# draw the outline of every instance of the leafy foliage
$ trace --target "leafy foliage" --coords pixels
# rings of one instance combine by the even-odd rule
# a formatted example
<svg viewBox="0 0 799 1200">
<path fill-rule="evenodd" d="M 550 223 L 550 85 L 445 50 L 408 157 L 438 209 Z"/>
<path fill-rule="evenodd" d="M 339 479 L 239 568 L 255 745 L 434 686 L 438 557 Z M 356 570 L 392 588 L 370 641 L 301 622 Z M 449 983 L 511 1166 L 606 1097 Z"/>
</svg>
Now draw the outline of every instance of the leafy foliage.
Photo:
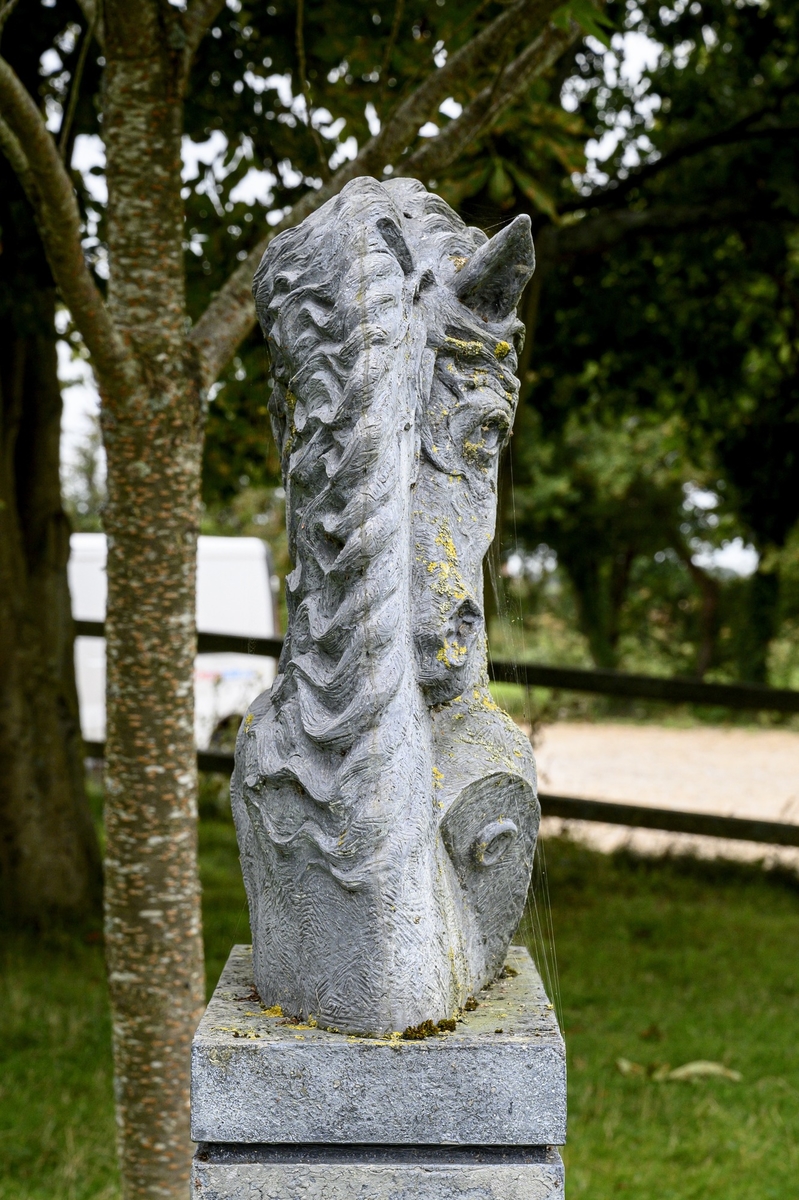
<svg viewBox="0 0 799 1200">
<path fill-rule="evenodd" d="M 513 450 L 519 536 L 530 546 L 543 538 L 556 549 L 579 597 L 578 608 L 597 663 L 613 665 L 612 644 L 628 597 L 623 564 L 671 546 L 675 571 L 690 572 L 697 589 L 713 587 L 692 562 L 692 547 L 736 534 L 756 545 L 762 565 L 738 605 L 738 671 L 749 678 L 765 678 L 768 645 L 777 628 L 779 555 L 799 517 L 799 438 L 797 264 L 799 77 L 796 68 L 797 11 L 782 0 L 767 4 L 697 3 L 609 5 L 626 38 L 646 36 L 656 61 L 637 81 L 624 73 L 621 37 L 611 54 L 590 39 L 575 56 L 575 73 L 564 83 L 564 101 L 594 138 L 616 144 L 607 158 L 556 187 L 558 225 L 539 220 L 539 290 L 528 307 L 528 335 L 534 338 L 527 379 L 527 406 Z M 715 532 L 691 530 L 682 490 L 691 484 L 713 489 L 717 503 Z M 530 203 L 519 188 L 504 204 L 509 213 Z M 631 423 L 648 437 L 648 449 L 629 441 Z"/>
</svg>

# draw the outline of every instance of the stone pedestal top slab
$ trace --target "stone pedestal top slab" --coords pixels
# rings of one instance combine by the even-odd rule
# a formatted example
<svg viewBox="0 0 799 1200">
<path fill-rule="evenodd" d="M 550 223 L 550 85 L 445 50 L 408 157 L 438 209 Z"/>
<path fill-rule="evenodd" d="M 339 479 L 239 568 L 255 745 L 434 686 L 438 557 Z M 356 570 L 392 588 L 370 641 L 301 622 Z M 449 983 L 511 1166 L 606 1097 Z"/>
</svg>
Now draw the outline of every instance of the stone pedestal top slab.
<svg viewBox="0 0 799 1200">
<path fill-rule="evenodd" d="M 477 995 L 475 1010 L 462 1013 L 453 1030 L 409 1041 L 399 1034 L 383 1039 L 346 1036 L 296 1022 L 276 1009 L 264 1009 L 254 988 L 250 946 L 235 946 L 192 1043 L 192 1136 L 195 1141 L 217 1143 L 539 1146 L 564 1144 L 566 1129 L 566 1076 L 564 1044 L 553 1009 L 527 950 L 511 946 L 504 975 Z"/>
</svg>

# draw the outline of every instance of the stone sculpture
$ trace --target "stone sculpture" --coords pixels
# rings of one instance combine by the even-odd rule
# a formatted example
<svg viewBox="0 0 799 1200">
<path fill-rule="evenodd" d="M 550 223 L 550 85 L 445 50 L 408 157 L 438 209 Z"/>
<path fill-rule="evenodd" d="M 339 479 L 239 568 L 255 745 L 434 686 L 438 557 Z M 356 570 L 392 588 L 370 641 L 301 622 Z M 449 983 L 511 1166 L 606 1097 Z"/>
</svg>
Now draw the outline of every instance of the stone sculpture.
<svg viewBox="0 0 799 1200">
<path fill-rule="evenodd" d="M 379 1036 L 454 1016 L 467 999 L 498 975 L 526 898 L 539 819 L 534 762 L 528 739 L 492 701 L 488 688 L 482 578 L 484 557 L 495 532 L 498 456 L 511 431 L 519 386 L 514 374 L 522 328 L 514 309 L 535 265 L 529 218 L 519 217 L 489 241 L 416 181 L 359 178 L 297 227 L 276 237 L 266 252 L 253 282 L 257 312 L 269 345 L 274 383 L 269 410 L 282 461 L 292 571 L 287 579 L 288 629 L 276 681 L 249 710 L 238 736 L 232 798 L 252 926 L 255 982 L 263 1002 L 328 1030 Z"/>
</svg>

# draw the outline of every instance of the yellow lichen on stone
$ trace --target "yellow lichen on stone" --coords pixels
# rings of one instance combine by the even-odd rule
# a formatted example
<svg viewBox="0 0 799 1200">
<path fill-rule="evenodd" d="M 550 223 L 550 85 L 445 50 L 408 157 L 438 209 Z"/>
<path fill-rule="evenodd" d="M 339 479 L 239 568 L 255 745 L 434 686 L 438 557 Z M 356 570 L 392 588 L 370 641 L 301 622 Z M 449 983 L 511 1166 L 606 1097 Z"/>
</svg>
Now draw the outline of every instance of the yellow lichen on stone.
<svg viewBox="0 0 799 1200">
<path fill-rule="evenodd" d="M 270 1017 L 283 1017 L 283 1012 L 282 1007 L 278 1004 L 265 1009 L 264 1011 L 264 1015 Z"/>
<path fill-rule="evenodd" d="M 481 689 L 475 688 L 473 692 L 474 701 L 477 701 L 477 706 L 488 711 L 491 711 L 506 715 L 500 707 L 493 699 L 487 689 Z"/>
<path fill-rule="evenodd" d="M 435 544 L 441 546 L 444 550 L 448 561 L 454 565 L 457 561 L 457 551 L 448 522 L 445 518 L 441 523 L 439 534 L 435 537 Z"/>
<path fill-rule="evenodd" d="M 210 1061 L 214 1066 L 227 1067 L 231 1060 L 233 1055 L 233 1049 L 226 1047 L 213 1047 L 210 1052 L 209 1057 Z"/>
<path fill-rule="evenodd" d="M 504 359 L 511 352 L 511 345 L 506 341 L 499 341 L 496 346 L 494 352 L 496 358 L 500 360 Z"/>
<path fill-rule="evenodd" d="M 453 350 L 457 354 L 467 357 L 473 357 L 481 354 L 483 350 L 483 346 L 481 342 L 477 341 L 468 341 L 446 336 L 444 339 L 444 345 L 448 348 Z"/>
<path fill-rule="evenodd" d="M 460 665 L 467 652 L 467 646 L 458 644 L 456 641 L 445 640 L 444 645 L 437 651 L 436 658 L 447 667 Z"/>
<path fill-rule="evenodd" d="M 243 1029 L 233 1026 L 223 1026 L 213 1026 L 213 1032 L 226 1032 L 232 1034 L 233 1037 L 251 1040 L 259 1040 L 261 1035 L 253 1029 Z"/>
<path fill-rule="evenodd" d="M 483 438 L 480 442 L 476 442 L 465 440 L 463 444 L 463 458 L 485 474 L 487 474 L 489 469 L 490 459 L 487 452 L 485 440 Z M 489 533 L 489 539 L 493 536 Z"/>
<path fill-rule="evenodd" d="M 444 550 L 445 560 L 435 560 L 428 563 L 428 573 L 432 574 L 438 571 L 438 577 L 432 585 L 432 590 L 445 599 L 458 602 L 467 598 L 468 592 L 457 565 L 457 551 L 448 521 L 445 519 L 440 522 L 439 532 L 434 542 Z"/>
<path fill-rule="evenodd" d="M 443 773 L 435 766 L 433 766 L 432 771 L 434 788 L 440 788 L 442 785 L 444 777 Z"/>
</svg>

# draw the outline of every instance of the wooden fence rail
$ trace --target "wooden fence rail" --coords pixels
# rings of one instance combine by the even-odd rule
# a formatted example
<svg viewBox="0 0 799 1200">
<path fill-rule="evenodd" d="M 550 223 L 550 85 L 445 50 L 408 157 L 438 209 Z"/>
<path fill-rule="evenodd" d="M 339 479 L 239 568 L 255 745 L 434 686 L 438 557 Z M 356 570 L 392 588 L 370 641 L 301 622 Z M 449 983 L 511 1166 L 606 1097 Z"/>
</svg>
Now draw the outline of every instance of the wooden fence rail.
<svg viewBox="0 0 799 1200">
<path fill-rule="evenodd" d="M 643 828 L 786 846 L 799 846 L 799 824 L 794 824 L 668 809 L 539 793 L 542 815 Z M 226 752 L 198 751 L 197 762 L 199 771 L 231 775 L 234 763 L 234 755 Z M 103 759 L 104 743 L 86 742 L 85 749 L 88 758 Z"/>
<path fill-rule="evenodd" d="M 488 667 L 492 681 L 531 687 L 550 687 L 625 697 L 763 711 L 799 712 L 799 691 L 752 685 L 706 683 L 693 679 L 663 678 L 619 672 L 493 661 Z M 799 846 L 799 824 L 731 817 L 541 793 L 540 797 L 543 815 L 786 846 Z M 236 652 L 278 657 L 282 648 L 282 638 L 253 638 L 202 632 L 197 634 L 199 653 Z M 197 757 L 198 770 L 229 775 L 233 768 L 233 754 L 199 750 Z M 102 637 L 105 629 L 102 622 L 75 621 L 76 635 Z M 86 756 L 101 759 L 104 755 L 104 743 L 85 743 Z"/>
<path fill-rule="evenodd" d="M 606 670 L 593 670 L 533 664 L 519 664 L 496 661 L 488 665 L 492 681 L 518 684 L 522 686 L 560 688 L 614 696 L 662 701 L 670 703 L 692 703 L 714 707 L 721 706 L 740 710 L 773 711 L 788 713 L 799 713 L 799 690 L 779 689 L 760 685 L 711 683 L 682 677 L 659 677 Z"/>
<path fill-rule="evenodd" d="M 492 681 L 534 687 L 556 688 L 622 697 L 647 699 L 673 703 L 690 703 L 743 710 L 799 713 L 799 690 L 774 688 L 758 685 L 709 683 L 688 678 L 665 678 L 614 671 L 585 669 L 489 660 L 489 674 Z M 198 636 L 198 653 L 233 652 L 278 657 L 284 642 L 279 638 L 249 638 L 241 636 L 200 632 Z M 75 621 L 75 630 L 78 635 L 104 637 L 103 622 Z"/>
</svg>

